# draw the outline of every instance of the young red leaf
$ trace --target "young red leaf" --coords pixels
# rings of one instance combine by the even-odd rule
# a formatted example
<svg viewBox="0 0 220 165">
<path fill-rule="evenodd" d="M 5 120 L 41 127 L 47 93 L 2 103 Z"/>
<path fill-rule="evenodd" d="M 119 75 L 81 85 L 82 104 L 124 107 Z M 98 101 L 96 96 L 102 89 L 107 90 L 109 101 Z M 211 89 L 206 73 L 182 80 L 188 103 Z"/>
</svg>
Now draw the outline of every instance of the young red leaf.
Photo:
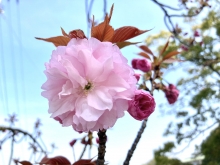
<svg viewBox="0 0 220 165">
<path fill-rule="evenodd" d="M 93 25 L 91 31 L 91 37 L 93 37 L 101 41 L 110 41 L 110 43 L 114 34 L 114 29 L 109 24 L 113 10 L 113 4 L 111 8 L 110 15 L 108 15 L 110 16 L 106 15 L 104 22 L 101 23 L 96 26 L 94 26 L 94 19 L 93 21 Z"/>
<path fill-rule="evenodd" d="M 152 55 L 154 54 L 152 52 L 147 46 L 143 45 L 138 47 L 140 48 L 144 51 Z"/>
<path fill-rule="evenodd" d="M 82 159 L 80 160 L 79 160 L 72 165 L 95 165 L 95 163 L 90 161 L 93 159 Z"/>
<path fill-rule="evenodd" d="M 108 22 L 110 22 L 112 15 L 114 7 L 114 4 L 112 4 L 112 5 L 109 16 L 108 17 Z"/>
<path fill-rule="evenodd" d="M 120 48 L 120 49 L 130 45 L 134 45 L 139 43 L 141 42 L 131 42 L 126 41 L 122 42 L 119 42 L 115 44 Z"/>
<path fill-rule="evenodd" d="M 169 44 L 169 38 L 167 42 L 165 45 L 162 50 L 160 54 L 160 56 L 162 56 L 166 49 Z"/>
<path fill-rule="evenodd" d="M 50 158 L 44 157 L 39 164 L 41 165 L 45 164 L 50 165 L 71 165 L 70 161 L 66 158 L 62 156 L 55 156 L 57 157 Z"/>
<path fill-rule="evenodd" d="M 67 33 L 64 31 L 62 27 L 61 28 L 61 29 L 63 36 L 69 37 Z"/>
<path fill-rule="evenodd" d="M 74 30 L 70 31 L 68 37 L 72 38 L 70 39 L 74 38 L 78 38 L 82 39 L 87 38 L 82 30 L 78 29 L 76 30 Z"/>
<path fill-rule="evenodd" d="M 173 51 L 171 52 L 167 53 L 169 54 L 164 55 L 163 60 L 165 60 L 177 55 L 181 53 L 177 51 Z"/>
<path fill-rule="evenodd" d="M 144 33 L 150 30 L 139 30 L 138 28 L 130 26 L 125 26 L 120 28 L 119 28 L 114 31 L 114 35 L 112 39 L 112 41 L 113 43 L 122 42 L 135 37 Z"/>
<path fill-rule="evenodd" d="M 19 163 L 22 165 L 31 165 L 33 164 L 28 161 L 20 161 Z"/>
<path fill-rule="evenodd" d="M 145 52 L 141 52 L 137 54 L 141 56 L 142 56 L 151 60 L 150 56 L 146 53 Z"/>
<path fill-rule="evenodd" d="M 101 41 L 111 41 L 114 34 L 114 28 L 113 30 L 112 26 L 109 25 L 107 21 L 108 19 L 108 17 L 106 17 L 105 21 L 94 27 L 93 27 L 91 32 L 91 36 Z"/>
<path fill-rule="evenodd" d="M 41 40 L 48 42 L 52 42 L 56 47 L 59 46 L 66 46 L 70 40 L 70 38 L 63 36 L 55 36 L 57 37 L 45 38 L 46 39 L 42 38 L 35 37 L 36 39 Z"/>
</svg>

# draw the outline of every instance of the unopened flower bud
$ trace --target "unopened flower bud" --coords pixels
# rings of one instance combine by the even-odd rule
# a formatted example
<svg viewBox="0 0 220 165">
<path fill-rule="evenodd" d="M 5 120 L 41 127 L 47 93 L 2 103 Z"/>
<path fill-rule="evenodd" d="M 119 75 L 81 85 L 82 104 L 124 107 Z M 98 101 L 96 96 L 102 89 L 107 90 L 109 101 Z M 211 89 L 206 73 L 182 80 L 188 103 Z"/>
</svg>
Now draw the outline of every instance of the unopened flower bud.
<svg viewBox="0 0 220 165">
<path fill-rule="evenodd" d="M 78 140 L 74 139 L 69 143 L 72 148 L 73 146 L 76 142 Z"/>
<path fill-rule="evenodd" d="M 132 62 L 132 66 L 134 69 L 138 69 L 144 72 L 147 72 L 151 70 L 151 62 L 149 60 L 145 59 L 133 59 Z"/>
<path fill-rule="evenodd" d="M 196 30 L 194 33 L 195 38 L 196 37 L 199 37 L 200 35 L 198 31 Z"/>
<path fill-rule="evenodd" d="M 138 90 L 135 92 L 135 96 L 134 99 L 129 102 L 129 106 L 128 111 L 131 116 L 137 120 L 143 120 L 149 117 L 154 111 L 156 104 L 153 97 L 149 93 L 142 90 Z"/>
<path fill-rule="evenodd" d="M 177 88 L 173 84 L 169 84 L 169 86 L 167 87 L 165 87 L 164 91 L 167 99 L 170 105 L 171 104 L 172 104 L 176 102 L 179 95 L 179 92 Z"/>
</svg>

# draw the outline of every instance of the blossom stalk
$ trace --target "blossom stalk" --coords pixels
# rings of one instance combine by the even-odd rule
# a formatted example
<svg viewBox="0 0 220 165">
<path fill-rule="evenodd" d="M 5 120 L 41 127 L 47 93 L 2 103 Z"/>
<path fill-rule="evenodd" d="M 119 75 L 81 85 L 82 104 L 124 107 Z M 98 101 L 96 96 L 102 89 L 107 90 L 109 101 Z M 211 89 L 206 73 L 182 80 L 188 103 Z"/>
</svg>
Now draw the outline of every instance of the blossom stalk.
<svg viewBox="0 0 220 165">
<path fill-rule="evenodd" d="M 106 145 L 105 145 L 107 140 L 106 131 L 104 128 L 103 130 L 99 130 L 98 134 L 99 140 L 98 155 L 98 156 L 97 160 L 96 165 L 104 165 L 105 159 L 104 160 L 106 150 L 104 149 L 106 149 Z"/>
</svg>

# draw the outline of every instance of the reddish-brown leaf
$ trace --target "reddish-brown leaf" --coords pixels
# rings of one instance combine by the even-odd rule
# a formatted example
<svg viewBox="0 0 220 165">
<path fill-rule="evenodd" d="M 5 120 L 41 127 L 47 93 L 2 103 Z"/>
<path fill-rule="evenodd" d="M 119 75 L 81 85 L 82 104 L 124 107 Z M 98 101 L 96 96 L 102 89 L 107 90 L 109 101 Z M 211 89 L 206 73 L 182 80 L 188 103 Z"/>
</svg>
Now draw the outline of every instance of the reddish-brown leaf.
<svg viewBox="0 0 220 165">
<path fill-rule="evenodd" d="M 109 24 L 113 10 L 114 5 L 112 5 L 109 17 L 107 14 L 104 21 L 96 26 L 94 26 L 94 17 L 93 20 L 91 32 L 91 37 L 93 37 L 101 41 L 110 41 L 110 43 L 112 39 L 114 34 L 114 29 Z"/>
<path fill-rule="evenodd" d="M 62 156 L 55 156 L 57 157 L 50 158 L 44 157 L 39 164 L 41 165 L 45 164 L 50 165 L 71 165 L 70 161 L 66 158 Z"/>
<path fill-rule="evenodd" d="M 173 51 L 171 52 L 167 53 L 169 54 L 164 55 L 163 60 L 165 60 L 177 55 L 181 53 L 178 51 Z"/>
<path fill-rule="evenodd" d="M 61 28 L 61 29 L 63 36 L 69 37 L 67 33 L 66 33 L 62 27 Z"/>
<path fill-rule="evenodd" d="M 142 34 L 150 30 L 139 30 L 138 28 L 130 26 L 125 26 L 120 28 L 119 28 L 114 31 L 114 35 L 112 39 L 112 41 L 113 43 L 122 42 L 137 36 Z"/>
<path fill-rule="evenodd" d="M 169 38 L 167 42 L 161 51 L 160 54 L 160 56 L 162 56 L 166 49 L 169 44 Z"/>
<path fill-rule="evenodd" d="M 95 163 L 90 161 L 93 159 L 82 159 L 80 160 L 79 160 L 72 165 L 95 165 Z"/>
<path fill-rule="evenodd" d="M 59 46 L 66 46 L 70 40 L 70 38 L 63 36 L 55 36 L 57 37 L 45 38 L 41 38 L 35 37 L 36 39 L 45 41 L 53 43 L 56 47 Z"/>
<path fill-rule="evenodd" d="M 113 30 L 112 26 L 110 26 L 108 22 L 108 18 L 107 15 L 105 21 L 101 23 L 96 26 L 93 27 L 91 31 L 91 36 L 101 41 L 111 41 L 114 34 L 114 28 Z"/>
<path fill-rule="evenodd" d="M 112 5 L 109 16 L 108 17 L 108 22 L 110 22 L 112 15 L 114 7 L 114 4 L 112 4 Z"/>
<path fill-rule="evenodd" d="M 119 42 L 115 44 L 121 49 L 125 47 L 130 45 L 134 45 L 139 43 L 141 42 L 133 42 L 125 41 L 123 42 Z"/>
<path fill-rule="evenodd" d="M 44 163 L 49 161 L 49 159 L 46 155 L 45 158 L 44 156 L 39 164 L 41 165 L 46 164 Z"/>
<path fill-rule="evenodd" d="M 141 56 L 142 56 L 151 60 L 150 56 L 146 53 L 145 52 L 141 52 L 137 54 Z"/>
<path fill-rule="evenodd" d="M 31 165 L 33 164 L 28 161 L 19 161 L 20 164 L 25 165 Z"/>
<path fill-rule="evenodd" d="M 144 51 L 152 55 L 153 55 L 152 51 L 145 45 L 140 46 L 138 47 L 140 48 Z"/>
<path fill-rule="evenodd" d="M 78 29 L 70 31 L 68 37 L 72 38 L 70 39 L 74 38 L 78 38 L 82 39 L 87 38 L 82 30 Z"/>
</svg>

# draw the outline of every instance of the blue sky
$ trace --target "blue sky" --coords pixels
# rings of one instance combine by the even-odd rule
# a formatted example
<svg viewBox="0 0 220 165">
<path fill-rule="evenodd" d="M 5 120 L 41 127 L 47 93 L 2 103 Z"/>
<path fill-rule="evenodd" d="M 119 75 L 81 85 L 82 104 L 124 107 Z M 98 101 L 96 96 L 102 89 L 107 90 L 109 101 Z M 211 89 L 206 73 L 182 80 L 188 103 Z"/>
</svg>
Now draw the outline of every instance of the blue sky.
<svg viewBox="0 0 220 165">
<path fill-rule="evenodd" d="M 82 29 L 87 35 L 87 26 L 84 1 L 80 0 L 34 0 L 36 1 L 21 0 L 17 5 L 16 0 L 3 0 L 2 2 L 4 13 L 0 15 L 0 92 L 0 124 L 4 124 L 4 119 L 9 114 L 16 113 L 19 117 L 18 127 L 32 131 L 34 121 L 39 117 L 42 121 L 43 125 L 42 130 L 43 134 L 42 137 L 47 145 L 55 141 L 58 148 L 54 153 L 48 156 L 62 155 L 68 157 L 73 163 L 72 151 L 68 144 L 73 138 L 82 137 L 82 135 L 75 132 L 71 127 L 67 128 L 62 128 L 59 124 L 48 117 L 50 116 L 47 112 L 48 107 L 47 100 L 41 96 L 41 85 L 46 81 L 46 77 L 43 73 L 44 69 L 44 63 L 48 61 L 52 52 L 55 48 L 52 44 L 37 40 L 33 37 L 40 37 L 44 38 L 61 35 L 60 26 L 67 32 L 76 29 Z M 111 25 L 115 28 L 129 25 L 138 27 L 140 29 L 154 29 L 147 33 L 133 39 L 133 41 L 144 41 L 147 35 L 156 33 L 166 29 L 163 20 L 163 14 L 159 7 L 150 1 L 144 0 L 140 0 L 135 2 L 131 0 L 123 0 L 119 1 L 113 0 L 107 0 L 107 11 L 109 11 L 112 3 L 114 3 L 114 10 L 111 22 Z M 118 120 L 114 127 L 107 132 L 108 136 L 106 159 L 111 164 L 122 164 L 128 149 L 133 141 L 140 126 L 141 122 L 133 120 L 127 113 L 124 117 Z M 172 118 L 170 117 L 160 118 L 158 107 L 150 118 L 144 134 L 131 161 L 131 165 L 142 164 L 150 160 L 153 156 L 153 150 L 158 148 L 166 140 L 162 136 L 163 132 L 167 124 Z M 97 20 L 102 20 L 103 12 L 103 1 L 96 0 L 92 9 L 92 13 Z M 138 56 L 134 55 L 140 50 L 135 46 L 122 49 L 122 53 L 130 60 Z M 156 92 L 155 97 L 158 105 L 165 96 Z M 82 146 L 78 144 L 75 150 L 77 150 L 76 157 L 79 157 Z M 188 150 L 179 157 L 183 159 L 190 156 Z M 24 154 L 20 155 L 17 153 L 16 157 L 27 159 Z M 96 148 L 93 148 L 92 156 L 96 155 Z M 0 150 L 0 158 L 5 156 L 6 152 L 2 153 Z M 175 83 L 177 79 L 170 79 L 171 82 Z M 7 163 L 7 159 L 4 158 L 3 162 Z M 167 3 L 174 1 L 170 0 Z"/>
</svg>

